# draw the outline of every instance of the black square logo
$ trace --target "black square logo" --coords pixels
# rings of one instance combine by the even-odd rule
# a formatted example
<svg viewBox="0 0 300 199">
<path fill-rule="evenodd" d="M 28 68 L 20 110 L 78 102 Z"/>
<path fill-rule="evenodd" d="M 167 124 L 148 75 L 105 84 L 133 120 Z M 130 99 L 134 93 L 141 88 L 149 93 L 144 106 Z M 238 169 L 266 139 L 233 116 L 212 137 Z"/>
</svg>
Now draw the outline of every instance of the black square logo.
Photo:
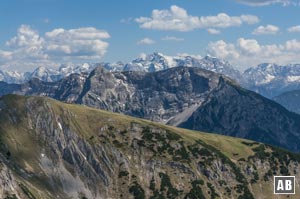
<svg viewBox="0 0 300 199">
<path fill-rule="evenodd" d="M 295 176 L 274 176 L 274 194 L 295 194 Z"/>
</svg>

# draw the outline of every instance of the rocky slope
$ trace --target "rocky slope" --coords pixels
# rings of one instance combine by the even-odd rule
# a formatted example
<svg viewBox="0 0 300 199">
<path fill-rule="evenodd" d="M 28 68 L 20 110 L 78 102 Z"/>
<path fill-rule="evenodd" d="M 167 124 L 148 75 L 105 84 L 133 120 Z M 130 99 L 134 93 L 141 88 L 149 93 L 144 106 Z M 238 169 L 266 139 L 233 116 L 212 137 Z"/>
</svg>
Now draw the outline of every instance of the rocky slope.
<svg viewBox="0 0 300 199">
<path fill-rule="evenodd" d="M 88 106 L 125 114 L 175 126 L 179 126 L 196 130 L 201 130 L 238 137 L 251 139 L 283 147 L 293 151 L 300 151 L 300 116 L 295 114 L 291 113 L 278 104 L 259 95 L 243 89 L 234 82 L 224 76 L 205 70 L 199 68 L 185 67 L 177 67 L 162 71 L 152 73 L 140 72 L 109 72 L 98 66 L 89 76 L 75 74 L 54 83 L 49 83 L 34 79 L 27 83 L 22 85 L 12 92 L 24 95 L 33 95 L 46 96 L 54 98 L 64 102 L 84 104 Z M 6 86 L 7 93 L 11 93 L 10 86 Z"/>
<path fill-rule="evenodd" d="M 291 64 L 286 66 L 268 63 L 264 63 L 252 68 L 247 69 L 243 74 L 243 76 L 248 82 L 243 85 L 249 89 L 261 94 L 269 98 L 272 98 L 285 92 L 294 90 L 300 88 L 300 64 Z"/>
<path fill-rule="evenodd" d="M 211 132 L 222 132 L 222 134 L 237 137 L 241 137 L 254 140 L 258 140 L 262 142 L 272 144 L 283 147 L 293 151 L 299 151 L 300 147 L 300 115 L 290 112 L 280 105 L 251 91 L 242 88 L 231 84 L 230 82 L 226 84 L 220 83 L 219 85 L 202 104 L 187 120 L 178 125 L 180 127 Z"/>
<path fill-rule="evenodd" d="M 0 98 L 0 166 L 0 198 L 11 198 L 29 199 L 38 198 L 75 198 L 84 199 L 133 198 L 137 199 L 150 198 L 211 198 L 268 199 L 273 197 L 273 175 L 295 175 L 298 180 L 300 176 L 300 156 L 291 153 L 255 142 L 217 135 L 200 133 L 154 123 L 147 121 L 76 105 L 64 104 L 47 98 L 37 97 L 24 97 L 11 95 Z M 296 183 L 296 197 L 300 196 L 300 186 Z M 277 198 L 286 198 L 286 196 L 278 195 Z"/>
<path fill-rule="evenodd" d="M 162 122 L 166 122 L 175 115 L 182 112 L 187 109 L 192 109 L 199 106 L 207 94 L 217 87 L 220 77 L 225 78 L 218 74 L 198 68 L 193 68 L 179 67 L 153 73 L 139 72 L 110 72 L 105 70 L 101 67 L 97 67 L 89 76 L 74 74 L 57 82 L 49 83 L 34 79 L 22 85 L 15 89 L 11 87 L 14 85 L 5 85 L 8 92 L 2 91 L 2 95 L 9 93 L 12 89 L 16 93 L 26 95 L 41 95 L 51 97 L 63 101 L 71 103 L 79 103 L 94 107 L 144 118 Z"/>
<path fill-rule="evenodd" d="M 273 98 L 273 100 L 282 105 L 289 110 L 296 113 L 300 114 L 300 90 L 295 90 L 291 91 L 285 92 Z"/>
</svg>

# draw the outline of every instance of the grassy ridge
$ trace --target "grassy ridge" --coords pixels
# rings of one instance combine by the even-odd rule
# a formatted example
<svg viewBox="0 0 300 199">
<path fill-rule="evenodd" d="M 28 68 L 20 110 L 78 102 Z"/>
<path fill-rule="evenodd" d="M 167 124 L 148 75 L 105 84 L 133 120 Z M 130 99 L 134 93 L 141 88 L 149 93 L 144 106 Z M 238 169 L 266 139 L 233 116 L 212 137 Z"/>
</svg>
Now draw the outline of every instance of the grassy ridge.
<svg viewBox="0 0 300 199">
<path fill-rule="evenodd" d="M 148 198 L 220 198 L 220 192 L 227 192 L 223 197 L 247 199 L 258 198 L 268 198 L 272 193 L 272 176 L 276 174 L 294 175 L 293 171 L 300 170 L 291 166 L 300 162 L 299 155 L 252 141 L 214 134 L 194 131 L 164 125 L 145 120 L 83 106 L 63 103 L 49 98 L 39 97 L 25 97 L 13 95 L 9 95 L 0 99 L 1 105 L 0 130 L 1 154 L 6 158 L 5 162 L 13 171 L 20 184 L 20 192 L 27 198 L 53 198 L 50 193 L 63 193 L 62 188 L 53 189 L 47 176 L 41 168 L 41 153 L 47 153 L 48 139 L 43 140 L 36 136 L 36 131 L 43 135 L 45 129 L 36 129 L 34 119 L 44 116 L 45 125 L 55 131 L 63 127 L 69 129 L 90 145 L 95 147 L 99 146 L 110 147 L 121 152 L 130 159 L 128 169 L 118 168 L 115 178 L 122 183 L 119 188 L 126 192 L 120 198 L 132 196 Z M 182 168 L 186 168 L 194 173 L 193 175 L 180 172 L 176 169 L 163 166 L 152 174 L 148 174 L 150 179 L 138 177 L 140 171 L 143 167 L 135 167 L 139 163 L 133 156 L 143 156 L 142 158 L 161 161 L 167 164 L 175 164 Z M 206 172 L 214 172 L 215 167 L 224 167 L 217 175 L 228 175 L 235 176 L 235 182 L 227 182 L 222 180 L 222 176 L 211 180 L 213 175 Z M 258 166 L 265 164 L 271 166 L 266 168 Z M 24 176 L 24 171 L 33 177 Z M 136 129 L 137 132 L 128 132 Z M 264 191 L 259 187 L 264 186 Z M 112 157 L 112 153 L 107 156 Z"/>
</svg>

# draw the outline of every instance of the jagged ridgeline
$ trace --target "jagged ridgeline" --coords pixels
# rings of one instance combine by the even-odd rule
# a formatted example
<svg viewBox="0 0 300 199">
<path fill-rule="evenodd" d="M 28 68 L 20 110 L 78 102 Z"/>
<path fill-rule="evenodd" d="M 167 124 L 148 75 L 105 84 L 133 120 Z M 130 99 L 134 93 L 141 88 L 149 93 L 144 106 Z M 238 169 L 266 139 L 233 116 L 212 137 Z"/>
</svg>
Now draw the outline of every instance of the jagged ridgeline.
<svg viewBox="0 0 300 199">
<path fill-rule="evenodd" d="M 273 198 L 273 175 L 296 175 L 296 180 L 300 178 L 299 155 L 251 141 L 218 135 L 202 133 L 163 125 L 118 114 L 77 105 L 65 104 L 48 98 L 38 97 L 25 97 L 14 95 L 10 95 L 0 98 L 0 138 L 1 142 L 0 169 L 0 198 L 18 198 L 22 199 L 73 198 L 86 199 L 103 198 L 107 199 L 130 198 L 141 199 L 145 198 L 158 199 L 180 198 L 194 199 L 201 198 L 268 199 Z M 295 199 L 300 197 L 300 187 L 297 182 Z M 276 198 L 287 198 L 281 195 Z"/>
</svg>

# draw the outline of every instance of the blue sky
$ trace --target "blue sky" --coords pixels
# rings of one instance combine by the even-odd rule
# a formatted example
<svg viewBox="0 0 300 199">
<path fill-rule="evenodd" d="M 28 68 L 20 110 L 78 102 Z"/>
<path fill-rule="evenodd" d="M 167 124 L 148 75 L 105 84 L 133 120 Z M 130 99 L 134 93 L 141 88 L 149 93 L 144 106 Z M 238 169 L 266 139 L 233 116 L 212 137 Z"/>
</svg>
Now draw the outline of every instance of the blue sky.
<svg viewBox="0 0 300 199">
<path fill-rule="evenodd" d="M 135 0 L 121 1 L 113 0 L 107 1 L 95 0 L 4 0 L 0 2 L 0 31 L 0 69 L 26 71 L 34 69 L 38 66 L 57 67 L 63 63 L 68 63 L 129 61 L 137 57 L 142 53 L 160 52 L 169 55 L 187 54 L 201 56 L 208 54 L 224 59 L 241 69 L 264 62 L 273 62 L 281 64 L 300 63 L 300 6 L 298 0 L 216 0 L 210 1 L 188 0 Z"/>
</svg>

